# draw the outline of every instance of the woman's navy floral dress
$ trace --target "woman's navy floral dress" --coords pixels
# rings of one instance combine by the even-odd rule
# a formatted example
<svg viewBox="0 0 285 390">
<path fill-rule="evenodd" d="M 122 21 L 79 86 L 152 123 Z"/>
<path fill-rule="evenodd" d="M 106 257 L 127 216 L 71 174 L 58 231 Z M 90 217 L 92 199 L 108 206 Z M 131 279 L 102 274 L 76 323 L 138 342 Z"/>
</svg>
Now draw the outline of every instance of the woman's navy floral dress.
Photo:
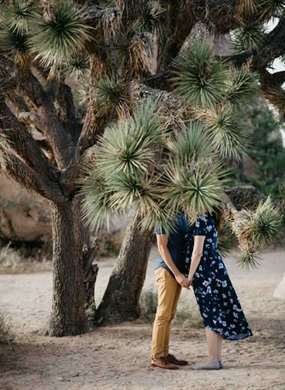
<svg viewBox="0 0 285 390">
<path fill-rule="evenodd" d="M 232 340 L 239 340 L 244 339 L 252 335 L 235 291 L 233 287 L 226 268 L 217 248 L 218 238 L 214 219 L 209 213 L 198 218 L 192 228 L 191 237 L 189 237 L 189 251 L 193 244 L 193 239 L 195 235 L 201 235 L 206 236 L 204 244 L 203 255 L 193 279 L 193 287 L 197 302 L 203 319 L 204 325 L 220 335 L 225 339 Z"/>
</svg>

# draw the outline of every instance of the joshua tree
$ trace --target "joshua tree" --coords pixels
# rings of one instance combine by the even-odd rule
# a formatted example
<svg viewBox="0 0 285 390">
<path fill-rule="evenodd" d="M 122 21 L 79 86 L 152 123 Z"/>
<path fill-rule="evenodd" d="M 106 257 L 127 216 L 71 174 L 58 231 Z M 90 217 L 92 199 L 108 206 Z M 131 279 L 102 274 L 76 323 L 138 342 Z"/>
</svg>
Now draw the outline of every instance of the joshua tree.
<svg viewBox="0 0 285 390">
<path fill-rule="evenodd" d="M 236 100 L 247 95 L 253 84 L 251 72 L 257 72 L 263 94 L 284 114 L 284 71 L 273 75 L 266 70 L 274 59 L 285 54 L 285 21 L 283 13 L 284 2 L 275 0 L 249 1 L 150 1 L 144 0 L 90 1 L 60 1 L 4 0 L 1 4 L 0 16 L 1 84 L 1 166 L 12 178 L 50 200 L 53 218 L 54 287 L 50 334 L 57 335 L 75 334 L 84 331 L 83 247 L 88 245 L 88 235 L 80 217 L 80 204 L 83 193 L 79 191 L 80 177 L 87 175 L 80 167 L 88 167 L 87 179 L 83 187 L 86 210 L 100 217 L 110 210 L 135 209 L 135 214 L 127 232 L 117 264 L 112 275 L 98 315 L 103 321 L 135 318 L 138 314 L 138 299 L 142 287 L 151 238 L 149 230 L 157 219 L 169 226 L 164 207 L 173 213 L 179 207 L 187 208 L 189 215 L 197 214 L 205 207 L 210 209 L 217 205 L 224 183 L 223 161 L 240 157 L 243 142 L 234 117 Z M 198 23 L 202 23 L 212 36 L 224 35 L 232 32 L 236 51 L 224 58 L 217 58 L 217 51 L 200 43 L 190 44 Z M 182 188 L 200 188 L 200 182 L 208 189 L 203 196 L 190 197 L 188 192 L 180 199 L 176 193 Z M 279 24 L 267 34 L 262 27 L 274 15 Z M 210 175 L 208 169 L 209 159 L 201 165 L 201 157 L 206 149 L 213 160 Z M 185 159 L 192 162 L 190 176 L 184 176 L 182 168 Z M 270 226 L 274 225 L 274 211 L 267 202 Z M 122 147 L 126 153 L 120 161 L 112 153 Z M 137 108 L 138 101 L 146 96 L 155 97 L 141 107 Z M 165 194 L 166 204 L 161 204 L 160 190 Z M 119 288 L 120 294 L 112 294 L 115 288 Z M 256 214 L 244 217 L 247 222 Z M 139 231 L 140 225 L 147 229 Z"/>
</svg>

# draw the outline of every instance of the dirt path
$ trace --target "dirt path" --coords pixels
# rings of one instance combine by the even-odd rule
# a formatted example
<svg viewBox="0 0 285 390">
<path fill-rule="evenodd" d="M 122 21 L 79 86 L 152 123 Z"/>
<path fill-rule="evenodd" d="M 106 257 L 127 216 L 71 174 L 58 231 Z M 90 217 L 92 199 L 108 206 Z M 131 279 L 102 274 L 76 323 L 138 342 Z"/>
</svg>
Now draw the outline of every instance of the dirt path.
<svg viewBox="0 0 285 390">
<path fill-rule="evenodd" d="M 0 390 L 73 390 L 114 389 L 135 390 L 148 389 L 159 390 L 187 388 L 192 390 L 273 389 L 285 390 L 285 300 L 274 298 L 273 294 L 285 271 L 285 253 L 281 251 L 264 253 L 262 265 L 256 270 L 248 272 L 240 270 L 236 264 L 234 254 L 227 262 L 232 279 L 254 332 L 254 337 L 240 343 L 225 343 L 225 363 L 226 369 L 218 372 L 194 372 L 188 367 L 175 373 L 151 369 L 147 367 L 152 324 L 139 323 L 127 323 L 120 326 L 100 328 L 86 335 L 70 338 L 55 339 L 38 335 L 36 331 L 45 326 L 50 308 L 51 278 L 50 273 L 14 275 L 0 275 L 0 310 L 9 314 L 18 335 L 17 343 L 13 350 L 9 347 L 0 347 Z M 205 356 L 205 346 L 203 330 L 195 328 L 189 322 L 175 323 L 172 336 L 172 347 L 177 355 L 187 357 L 191 363 Z M 101 297 L 108 279 L 112 264 L 111 259 L 102 264 L 96 291 L 97 301 Z M 179 310 L 190 314 L 195 312 L 193 299 L 188 291 L 184 291 Z M 145 290 L 152 290 L 152 263 L 150 262 Z"/>
</svg>

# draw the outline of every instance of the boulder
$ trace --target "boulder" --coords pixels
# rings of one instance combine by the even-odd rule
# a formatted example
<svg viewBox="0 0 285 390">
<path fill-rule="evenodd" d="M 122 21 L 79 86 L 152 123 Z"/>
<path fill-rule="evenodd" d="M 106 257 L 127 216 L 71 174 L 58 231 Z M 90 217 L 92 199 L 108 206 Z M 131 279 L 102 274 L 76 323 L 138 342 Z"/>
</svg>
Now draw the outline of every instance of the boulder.
<svg viewBox="0 0 285 390">
<path fill-rule="evenodd" d="M 14 241 L 32 242 L 35 241 L 46 241 L 51 239 L 51 222 L 50 218 L 49 205 L 47 201 L 35 194 L 27 191 L 16 182 L 7 177 L 4 173 L 0 172 L 0 237 L 5 240 Z"/>
</svg>

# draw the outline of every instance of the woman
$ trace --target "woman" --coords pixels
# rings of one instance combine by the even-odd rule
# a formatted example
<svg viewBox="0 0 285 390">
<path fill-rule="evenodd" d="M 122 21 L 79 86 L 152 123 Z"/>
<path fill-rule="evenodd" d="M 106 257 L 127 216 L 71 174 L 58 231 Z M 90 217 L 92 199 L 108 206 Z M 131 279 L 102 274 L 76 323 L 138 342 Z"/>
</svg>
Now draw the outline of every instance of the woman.
<svg viewBox="0 0 285 390">
<path fill-rule="evenodd" d="M 252 335 L 236 294 L 229 277 L 226 268 L 217 248 L 218 235 L 214 218 L 208 213 L 198 218 L 192 228 L 188 242 L 189 247 L 193 247 L 189 277 L 189 287 L 192 285 L 206 331 L 206 335 L 208 346 L 208 353 L 209 359 L 207 362 L 193 365 L 193 369 L 219 369 L 223 368 L 222 361 L 222 340 L 242 340 Z"/>
</svg>

